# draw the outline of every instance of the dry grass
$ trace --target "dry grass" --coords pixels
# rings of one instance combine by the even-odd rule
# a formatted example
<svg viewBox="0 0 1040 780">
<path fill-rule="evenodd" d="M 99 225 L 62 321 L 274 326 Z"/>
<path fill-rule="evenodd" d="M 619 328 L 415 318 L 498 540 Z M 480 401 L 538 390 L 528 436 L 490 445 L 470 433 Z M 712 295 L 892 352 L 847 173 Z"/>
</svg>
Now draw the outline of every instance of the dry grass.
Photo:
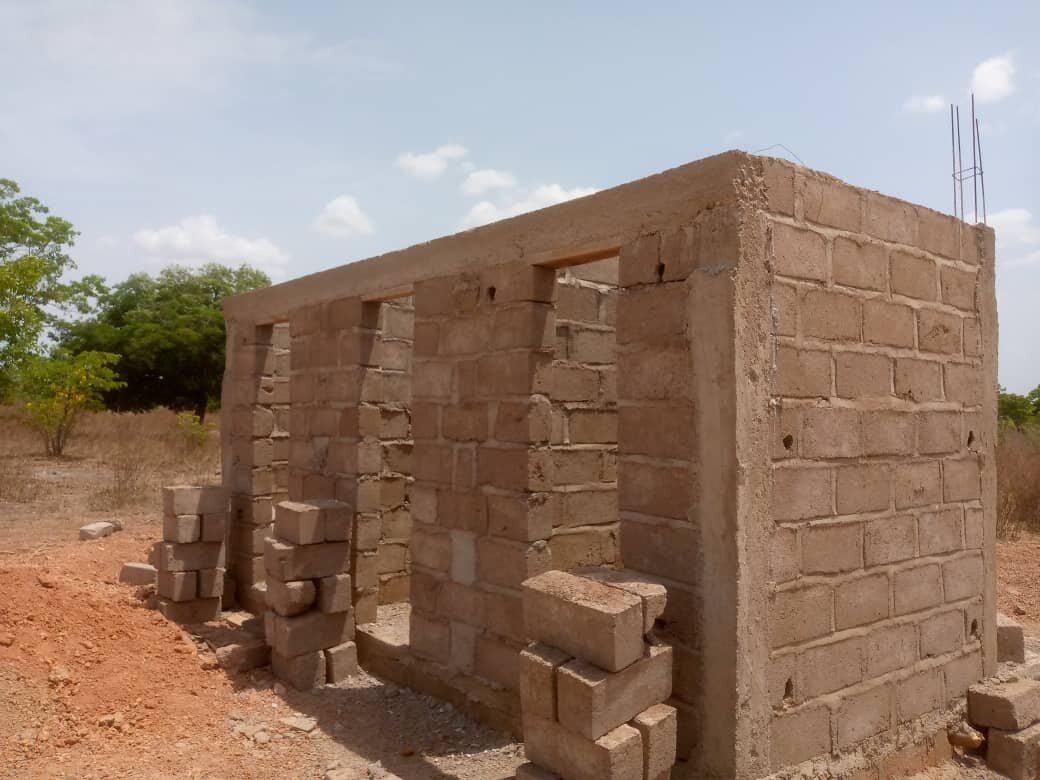
<svg viewBox="0 0 1040 780">
<path fill-rule="evenodd" d="M 1036 533 L 1040 532 L 1040 432 L 1009 429 L 1001 432 L 997 450 L 998 500 L 997 534 L 1000 539 L 1015 540 L 1024 529 Z"/>
<path fill-rule="evenodd" d="M 28 535 L 32 531 L 41 532 L 48 528 L 65 531 L 82 523 L 90 513 L 153 514 L 158 508 L 158 489 L 163 485 L 182 483 L 211 483 L 220 481 L 219 420 L 216 416 L 207 421 L 208 434 L 189 436 L 175 413 L 163 409 L 140 414 L 101 412 L 86 414 L 64 457 L 46 458 L 41 440 L 20 422 L 18 409 L 0 406 L 0 529 Z"/>
</svg>

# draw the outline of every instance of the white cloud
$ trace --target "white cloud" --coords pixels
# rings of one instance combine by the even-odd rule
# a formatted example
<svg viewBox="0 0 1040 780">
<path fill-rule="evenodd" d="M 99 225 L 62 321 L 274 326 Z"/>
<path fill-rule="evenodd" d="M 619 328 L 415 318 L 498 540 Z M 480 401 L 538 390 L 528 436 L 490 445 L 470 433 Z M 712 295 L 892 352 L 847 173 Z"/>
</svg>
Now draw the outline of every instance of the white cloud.
<svg viewBox="0 0 1040 780">
<path fill-rule="evenodd" d="M 1019 267 L 1040 264 L 1040 225 L 1035 222 L 1030 211 L 1023 208 L 1009 208 L 988 214 L 988 223 L 995 229 L 999 264 L 1006 267 Z"/>
<path fill-rule="evenodd" d="M 462 189 L 466 194 L 478 195 L 492 189 L 513 189 L 516 185 L 516 179 L 511 173 L 494 169 L 481 169 L 470 172 L 462 183 Z"/>
<path fill-rule="evenodd" d="M 325 205 L 321 211 L 315 218 L 312 223 L 313 228 L 319 232 L 338 238 L 348 238 L 374 234 L 374 229 L 368 217 L 362 210 L 356 199 L 349 195 L 340 195 Z"/>
<path fill-rule="evenodd" d="M 447 168 L 450 161 L 464 159 L 469 153 L 466 147 L 456 144 L 449 144 L 438 147 L 434 151 L 425 153 L 403 152 L 396 158 L 396 165 L 414 177 L 422 179 L 434 179 L 440 176 Z"/>
<path fill-rule="evenodd" d="M 557 183 L 545 185 L 541 185 L 529 191 L 519 200 L 498 204 L 486 200 L 477 203 L 468 211 L 461 223 L 461 227 L 465 229 L 471 228 L 550 206 L 573 199 L 586 196 L 597 192 L 596 188 L 578 187 L 567 189 Z"/>
<path fill-rule="evenodd" d="M 990 58 L 977 65 L 973 72 L 971 84 L 971 89 L 980 103 L 993 102 L 999 101 L 1011 95 L 1016 90 L 1013 81 L 1015 69 L 1010 53 L 1004 55 Z"/>
<path fill-rule="evenodd" d="M 907 99 L 903 105 L 905 111 L 917 113 L 936 113 L 945 109 L 948 105 L 945 99 L 942 95 L 928 95 L 926 96 L 913 96 Z"/>
<path fill-rule="evenodd" d="M 247 238 L 229 233 L 222 229 L 212 215 L 198 215 L 184 218 L 178 224 L 157 228 L 141 228 L 133 234 L 133 241 L 149 255 L 152 261 L 165 264 L 173 263 L 190 266 L 198 266 L 213 262 L 234 266 L 242 264 L 248 264 L 266 272 L 273 278 L 284 278 L 290 257 L 267 238 Z"/>
</svg>

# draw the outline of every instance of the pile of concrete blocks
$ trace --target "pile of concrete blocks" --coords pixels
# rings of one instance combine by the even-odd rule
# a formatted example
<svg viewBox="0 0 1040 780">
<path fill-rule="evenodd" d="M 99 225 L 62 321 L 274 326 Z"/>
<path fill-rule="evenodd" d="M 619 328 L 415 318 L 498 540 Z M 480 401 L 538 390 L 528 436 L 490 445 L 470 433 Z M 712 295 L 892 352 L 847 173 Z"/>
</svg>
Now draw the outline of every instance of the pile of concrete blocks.
<svg viewBox="0 0 1040 780">
<path fill-rule="evenodd" d="M 1040 681 L 1029 678 L 1012 678 L 1006 681 L 985 681 L 968 689 L 968 719 L 977 728 L 986 732 L 986 756 L 989 767 L 1014 780 L 1036 780 L 1040 775 Z"/>
<path fill-rule="evenodd" d="M 341 681 L 357 672 L 357 650 L 354 642 L 355 622 L 351 588 L 350 563 L 353 510 L 348 503 L 322 499 L 306 503 L 283 501 L 276 506 L 272 537 L 267 538 L 265 547 L 266 589 L 265 635 L 271 650 L 272 671 L 275 675 L 301 690 Z"/>
<path fill-rule="evenodd" d="M 172 486 L 163 488 L 163 540 L 153 546 L 152 563 L 156 567 L 157 607 L 166 618 L 179 623 L 191 624 L 220 619 L 225 582 L 225 539 L 227 524 L 227 504 L 222 487 Z"/>
<path fill-rule="evenodd" d="M 552 570 L 523 582 L 523 613 L 527 635 L 533 641 L 521 653 L 520 691 L 525 752 L 531 763 L 518 770 L 517 780 L 559 777 L 565 780 L 660 780 L 669 776 L 676 754 L 676 709 L 664 703 L 672 693 L 672 649 L 652 642 L 654 621 L 662 614 L 666 601 L 665 588 L 651 579 L 630 571 L 602 569 L 573 573 Z"/>
</svg>

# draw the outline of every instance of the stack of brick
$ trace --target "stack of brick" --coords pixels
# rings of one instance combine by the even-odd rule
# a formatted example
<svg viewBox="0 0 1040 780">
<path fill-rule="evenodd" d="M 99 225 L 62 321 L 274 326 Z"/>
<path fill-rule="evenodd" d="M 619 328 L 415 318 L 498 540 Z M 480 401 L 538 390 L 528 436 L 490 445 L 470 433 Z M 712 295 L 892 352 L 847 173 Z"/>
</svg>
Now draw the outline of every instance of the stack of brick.
<svg viewBox="0 0 1040 780">
<path fill-rule="evenodd" d="M 221 487 L 172 486 L 163 488 L 163 541 L 156 543 L 153 550 L 154 564 L 157 570 L 157 607 L 165 617 L 179 623 L 199 623 L 220 618 L 225 576 L 225 537 L 227 525 L 227 510 L 225 494 Z"/>
<path fill-rule="evenodd" d="M 991 768 L 1014 780 L 1034 780 L 1040 776 L 1040 684 L 1037 680 L 1014 678 L 1006 682 L 986 682 L 972 686 L 968 691 L 968 713 L 970 721 L 977 727 L 987 731 L 987 760 Z"/>
<path fill-rule="evenodd" d="M 282 502 L 275 508 L 274 537 L 266 539 L 265 562 L 267 574 L 265 632 L 271 651 L 272 672 L 300 690 L 338 682 L 357 672 L 357 654 L 354 639 L 355 621 L 351 590 L 350 561 L 353 514 L 350 505 L 333 500 L 316 500 L 309 503 Z"/>
<path fill-rule="evenodd" d="M 664 703 L 672 693 L 672 648 L 646 642 L 665 605 L 665 588 L 632 572 L 601 570 L 578 575 L 554 570 L 531 578 L 524 583 L 523 608 L 526 631 L 533 641 L 521 654 L 520 690 L 525 751 L 532 763 L 519 770 L 517 778 L 561 777 L 565 780 L 660 780 L 668 777 L 675 760 L 676 709 Z"/>
</svg>

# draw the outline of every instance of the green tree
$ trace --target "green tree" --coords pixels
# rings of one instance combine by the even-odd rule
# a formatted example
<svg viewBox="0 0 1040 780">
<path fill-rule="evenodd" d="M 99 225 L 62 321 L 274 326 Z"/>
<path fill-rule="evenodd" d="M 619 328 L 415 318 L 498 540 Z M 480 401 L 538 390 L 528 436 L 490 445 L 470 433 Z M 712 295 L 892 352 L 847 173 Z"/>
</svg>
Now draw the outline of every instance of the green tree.
<svg viewBox="0 0 1040 780">
<path fill-rule="evenodd" d="M 1033 416 L 1040 420 L 1040 385 L 1039 385 L 1028 393 L 1026 397 L 1030 404 Z"/>
<path fill-rule="evenodd" d="M 25 400 L 24 415 L 26 423 L 41 435 L 48 455 L 61 456 L 83 412 L 101 406 L 102 394 L 117 389 L 121 384 L 112 368 L 119 360 L 119 355 L 99 352 L 82 352 L 75 355 L 59 350 L 49 357 L 33 356 L 23 362 L 19 375 L 19 395 Z"/>
<path fill-rule="evenodd" d="M 1040 387 L 1033 391 L 1027 396 L 1007 392 L 1001 386 L 998 390 L 998 418 L 1003 424 L 1012 426 L 1017 429 L 1023 429 L 1040 421 L 1036 413 L 1035 401 L 1040 397 Z"/>
<path fill-rule="evenodd" d="M 30 355 L 38 353 L 41 335 L 62 307 L 82 306 L 88 294 L 100 283 L 98 277 L 88 277 L 78 283 L 63 283 L 62 276 L 76 266 L 67 253 L 77 235 L 68 221 L 49 214 L 48 208 L 35 198 L 23 196 L 16 182 L 0 178 L 0 398 L 12 388 L 16 370 Z"/>
<path fill-rule="evenodd" d="M 64 326 L 61 344 L 70 351 L 102 351 L 121 355 L 117 370 L 123 385 L 104 394 L 107 407 L 119 410 L 141 410 L 159 406 L 192 411 L 202 421 L 209 406 L 218 404 L 224 364 L 225 332 L 221 301 L 226 297 L 271 284 L 268 276 L 245 265 L 237 269 L 211 264 L 197 270 L 169 266 L 156 277 L 136 273 L 110 290 L 100 292 L 97 310 L 88 318 Z"/>
</svg>

